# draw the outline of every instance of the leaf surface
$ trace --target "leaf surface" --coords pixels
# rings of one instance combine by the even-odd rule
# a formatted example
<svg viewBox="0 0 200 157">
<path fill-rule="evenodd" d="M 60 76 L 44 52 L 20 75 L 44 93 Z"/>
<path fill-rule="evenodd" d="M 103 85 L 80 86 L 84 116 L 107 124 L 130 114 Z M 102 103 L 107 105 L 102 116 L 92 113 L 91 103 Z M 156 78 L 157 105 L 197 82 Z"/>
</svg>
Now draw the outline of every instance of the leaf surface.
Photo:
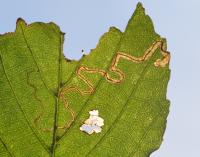
<svg viewBox="0 0 200 157">
<path fill-rule="evenodd" d="M 112 27 L 101 38 L 96 48 L 91 50 L 90 55 L 85 55 L 78 61 L 66 59 L 63 54 L 63 48 L 64 35 L 60 30 L 58 26 L 53 23 L 44 24 L 39 22 L 28 25 L 21 19 L 18 20 L 15 33 L 8 33 L 0 36 L 0 138 L 0 156 L 33 157 L 37 156 L 42 157 L 54 156 L 57 157 L 62 157 L 66 156 L 71 157 L 93 157 L 118 156 L 147 157 L 161 145 L 166 124 L 166 120 L 169 110 L 169 102 L 166 98 L 167 86 L 170 74 L 169 65 L 170 54 L 166 49 L 166 41 L 155 32 L 151 19 L 145 14 L 144 7 L 139 3 L 124 32 Z M 81 132 L 79 128 L 88 117 L 88 112 L 96 108 L 105 122 L 101 133 L 89 135 L 83 132 Z"/>
</svg>

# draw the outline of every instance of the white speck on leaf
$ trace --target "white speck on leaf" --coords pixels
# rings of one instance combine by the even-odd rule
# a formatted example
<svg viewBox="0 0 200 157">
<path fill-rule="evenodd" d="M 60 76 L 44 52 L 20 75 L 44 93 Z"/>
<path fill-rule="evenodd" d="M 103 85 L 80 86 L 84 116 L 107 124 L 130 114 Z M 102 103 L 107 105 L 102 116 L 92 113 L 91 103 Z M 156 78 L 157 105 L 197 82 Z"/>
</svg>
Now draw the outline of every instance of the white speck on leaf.
<svg viewBox="0 0 200 157">
<path fill-rule="evenodd" d="M 104 119 L 100 117 L 99 118 L 99 114 L 98 110 L 93 110 L 89 112 L 90 116 L 87 120 L 86 119 L 84 123 L 80 128 L 80 130 L 85 132 L 89 134 L 91 134 L 95 132 L 96 133 L 100 133 L 102 130 L 102 128 L 101 128 L 104 124 Z"/>
</svg>

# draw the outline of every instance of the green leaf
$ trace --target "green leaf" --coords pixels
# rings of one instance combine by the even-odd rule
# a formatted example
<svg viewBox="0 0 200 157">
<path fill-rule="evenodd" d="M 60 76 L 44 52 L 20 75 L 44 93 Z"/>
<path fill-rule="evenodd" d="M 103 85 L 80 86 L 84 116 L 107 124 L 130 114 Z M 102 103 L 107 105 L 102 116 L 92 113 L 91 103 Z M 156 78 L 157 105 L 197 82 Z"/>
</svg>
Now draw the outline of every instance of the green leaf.
<svg viewBox="0 0 200 157">
<path fill-rule="evenodd" d="M 166 98 L 166 93 L 170 72 L 168 63 L 171 55 L 166 50 L 166 41 L 155 33 L 151 19 L 145 14 L 144 9 L 140 3 L 139 3 L 124 32 L 112 27 L 101 38 L 96 48 L 91 50 L 90 55 L 84 55 L 79 61 L 69 60 L 64 57 L 62 48 L 64 39 L 64 35 L 60 30 L 58 26 L 53 23 L 46 24 L 38 22 L 28 25 L 21 19 L 18 20 L 15 33 L 8 33 L 0 36 L 0 138 L 0 156 L 5 157 L 9 156 L 16 157 L 46 157 L 50 156 L 61 157 L 102 157 L 121 156 L 146 157 L 159 148 L 163 138 L 169 106 L 169 102 Z M 104 120 L 104 125 L 101 133 L 89 135 L 79 130 L 79 128 L 88 117 L 88 112 L 94 109 L 99 110 L 100 115 Z"/>
</svg>

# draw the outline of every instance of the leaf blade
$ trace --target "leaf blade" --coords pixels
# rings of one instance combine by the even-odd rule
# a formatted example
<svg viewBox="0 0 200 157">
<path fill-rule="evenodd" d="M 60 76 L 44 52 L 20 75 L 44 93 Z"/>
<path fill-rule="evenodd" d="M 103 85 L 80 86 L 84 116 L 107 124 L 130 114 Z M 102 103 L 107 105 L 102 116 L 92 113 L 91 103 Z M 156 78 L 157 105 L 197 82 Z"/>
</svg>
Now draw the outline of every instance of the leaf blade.
<svg viewBox="0 0 200 157">
<path fill-rule="evenodd" d="M 169 55 L 166 49 L 166 41 L 156 34 L 151 20 L 145 13 L 141 4 L 139 3 L 124 33 L 112 27 L 108 32 L 104 34 L 96 48 L 88 55 L 84 56 L 80 61 L 72 61 L 64 58 L 62 52 L 63 34 L 55 24 L 34 23 L 28 26 L 23 20 L 18 20 L 16 32 L 12 34 L 8 34 L 0 37 L 1 62 L 0 69 L 1 74 L 0 85 L 4 87 L 0 91 L 0 123 L 1 127 L 0 134 L 4 136 L 9 149 L 17 157 L 21 151 L 21 156 L 66 156 L 100 156 L 148 156 L 155 150 L 159 148 L 166 125 L 166 120 L 168 113 L 169 103 L 166 99 L 166 91 L 170 73 L 168 65 Z M 79 127 L 88 116 L 88 111 L 93 109 L 98 109 L 105 120 L 105 124 L 102 133 L 89 136 L 80 131 Z M 13 119 L 9 117 L 9 113 L 13 114 L 15 118 Z M 11 142 L 19 137 L 20 141 Z M 28 136 L 26 141 L 23 137 Z M 21 142 L 26 145 L 21 145 Z"/>
</svg>

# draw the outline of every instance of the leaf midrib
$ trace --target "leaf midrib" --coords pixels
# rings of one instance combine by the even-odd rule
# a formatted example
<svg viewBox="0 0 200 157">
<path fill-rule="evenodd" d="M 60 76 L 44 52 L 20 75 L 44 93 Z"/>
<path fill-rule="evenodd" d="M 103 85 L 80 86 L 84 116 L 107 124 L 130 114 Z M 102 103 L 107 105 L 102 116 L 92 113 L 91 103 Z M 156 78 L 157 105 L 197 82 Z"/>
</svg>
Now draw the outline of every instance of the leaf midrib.
<svg viewBox="0 0 200 157">
<path fill-rule="evenodd" d="M 59 64 L 58 67 L 58 82 L 57 86 L 58 86 L 57 91 L 56 95 L 57 94 L 55 106 L 54 117 L 54 124 L 53 135 L 51 148 L 50 150 L 52 154 L 50 155 L 53 157 L 55 156 L 55 150 L 57 139 L 56 141 L 57 137 L 57 133 L 58 119 L 59 103 L 60 99 L 59 98 L 59 94 L 61 89 L 62 77 L 62 60 L 63 44 L 63 38 L 64 34 L 60 32 L 61 33 L 60 36 L 60 41 L 59 39 L 60 45 L 59 55 L 58 64 Z"/>
</svg>

